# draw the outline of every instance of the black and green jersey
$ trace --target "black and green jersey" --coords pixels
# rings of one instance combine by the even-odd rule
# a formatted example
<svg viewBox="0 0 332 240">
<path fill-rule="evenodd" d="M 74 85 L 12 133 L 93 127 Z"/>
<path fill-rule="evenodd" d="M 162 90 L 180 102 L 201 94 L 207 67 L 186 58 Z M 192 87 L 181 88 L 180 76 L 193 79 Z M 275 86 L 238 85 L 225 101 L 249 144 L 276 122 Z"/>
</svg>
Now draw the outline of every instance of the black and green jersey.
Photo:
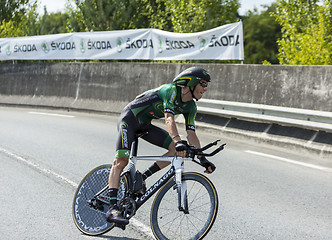
<svg viewBox="0 0 332 240">
<path fill-rule="evenodd" d="M 181 87 L 178 86 L 172 83 L 163 85 L 158 88 L 150 90 L 136 97 L 137 98 L 133 101 L 128 106 L 137 119 L 140 124 L 149 124 L 154 119 L 158 119 L 164 117 L 164 113 L 167 112 L 174 114 L 172 115 L 183 114 L 185 119 L 186 129 L 195 130 L 195 122 L 194 122 L 197 111 L 196 103 L 192 100 L 184 103 L 181 98 Z"/>
</svg>

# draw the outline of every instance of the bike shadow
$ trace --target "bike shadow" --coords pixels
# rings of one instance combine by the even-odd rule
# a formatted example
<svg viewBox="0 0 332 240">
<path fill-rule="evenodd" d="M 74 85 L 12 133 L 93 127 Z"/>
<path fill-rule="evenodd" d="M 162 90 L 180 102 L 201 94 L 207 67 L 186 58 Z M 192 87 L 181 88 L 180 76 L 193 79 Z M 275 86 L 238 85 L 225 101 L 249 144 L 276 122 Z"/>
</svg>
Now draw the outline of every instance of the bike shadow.
<svg viewBox="0 0 332 240">
<path fill-rule="evenodd" d="M 131 238 L 125 237 L 111 236 L 102 235 L 98 236 L 93 236 L 93 239 L 102 239 L 117 240 L 140 240 L 143 238 Z M 85 234 L 84 236 L 86 236 Z"/>
</svg>

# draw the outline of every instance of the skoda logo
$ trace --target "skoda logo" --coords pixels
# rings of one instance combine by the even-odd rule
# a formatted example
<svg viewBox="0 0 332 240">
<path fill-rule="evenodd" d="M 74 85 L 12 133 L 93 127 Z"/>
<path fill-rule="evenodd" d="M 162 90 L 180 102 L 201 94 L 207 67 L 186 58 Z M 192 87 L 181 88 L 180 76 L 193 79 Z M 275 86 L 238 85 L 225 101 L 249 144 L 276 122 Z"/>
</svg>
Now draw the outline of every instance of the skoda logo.
<svg viewBox="0 0 332 240">
<path fill-rule="evenodd" d="M 80 50 L 83 54 L 85 51 L 85 46 L 83 38 L 80 43 Z"/>
<path fill-rule="evenodd" d="M 117 50 L 119 53 L 122 52 L 122 48 L 123 42 L 124 42 L 122 38 L 119 37 L 119 39 L 118 37 L 116 43 L 117 41 Z"/>
<path fill-rule="evenodd" d="M 43 42 L 42 45 L 42 50 L 46 53 L 50 52 L 49 51 L 49 47 L 47 43 L 48 42 Z"/>
<path fill-rule="evenodd" d="M 162 46 L 162 42 L 161 38 L 158 38 L 159 45 L 158 49 L 160 54 L 161 53 L 163 52 Z"/>
<path fill-rule="evenodd" d="M 198 37 L 198 38 L 200 42 L 200 51 L 203 51 L 207 43 L 207 40 L 206 39 L 202 37 Z"/>
<path fill-rule="evenodd" d="M 11 55 L 10 45 L 9 45 L 6 50 L 6 53 L 8 56 Z"/>
</svg>

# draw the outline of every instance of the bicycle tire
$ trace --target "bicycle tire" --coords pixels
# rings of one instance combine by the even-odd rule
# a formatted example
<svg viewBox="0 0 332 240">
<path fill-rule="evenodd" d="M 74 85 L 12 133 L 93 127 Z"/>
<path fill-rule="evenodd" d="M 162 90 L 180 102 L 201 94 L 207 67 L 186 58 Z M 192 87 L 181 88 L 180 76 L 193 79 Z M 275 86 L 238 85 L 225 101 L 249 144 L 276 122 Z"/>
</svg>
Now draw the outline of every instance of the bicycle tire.
<svg viewBox="0 0 332 240">
<path fill-rule="evenodd" d="M 72 208 L 72 213 L 75 225 L 81 232 L 87 235 L 97 236 L 105 233 L 109 231 L 114 228 L 115 224 L 107 222 L 105 216 L 109 205 L 106 204 L 100 205 L 100 209 L 96 209 L 90 206 L 88 202 L 90 200 L 100 191 L 107 185 L 109 175 L 112 165 L 102 165 L 91 170 L 83 179 L 78 186 L 74 196 Z"/>
<path fill-rule="evenodd" d="M 192 172 L 193 173 L 184 173 L 181 180 L 187 184 L 187 190 L 189 213 L 188 215 L 178 210 L 177 201 L 178 197 L 177 195 L 176 184 L 173 178 L 159 191 L 152 205 L 150 218 L 150 222 L 154 236 L 158 239 L 162 240 L 171 239 L 203 239 L 212 227 L 217 215 L 218 209 L 218 197 L 216 189 L 210 180 L 201 174 Z M 195 230 L 191 230 L 192 226 Z"/>
</svg>

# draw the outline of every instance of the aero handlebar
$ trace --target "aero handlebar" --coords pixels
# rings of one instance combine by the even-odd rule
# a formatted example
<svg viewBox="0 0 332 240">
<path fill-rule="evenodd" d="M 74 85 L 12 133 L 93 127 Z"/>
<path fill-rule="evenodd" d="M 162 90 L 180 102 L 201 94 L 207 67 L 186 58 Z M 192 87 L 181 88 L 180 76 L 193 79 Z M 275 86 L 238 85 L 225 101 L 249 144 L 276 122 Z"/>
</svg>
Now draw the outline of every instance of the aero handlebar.
<svg viewBox="0 0 332 240">
<path fill-rule="evenodd" d="M 214 152 L 208 153 L 202 152 L 212 147 L 213 146 L 217 145 L 220 140 L 217 140 L 217 141 L 210 143 L 205 146 L 201 148 L 197 148 L 192 145 L 188 145 L 187 156 L 188 157 L 194 159 L 194 157 L 198 155 L 201 156 L 206 156 L 208 157 L 216 155 L 218 153 L 224 149 L 224 146 L 227 144 L 223 144 L 213 151 Z"/>
</svg>

